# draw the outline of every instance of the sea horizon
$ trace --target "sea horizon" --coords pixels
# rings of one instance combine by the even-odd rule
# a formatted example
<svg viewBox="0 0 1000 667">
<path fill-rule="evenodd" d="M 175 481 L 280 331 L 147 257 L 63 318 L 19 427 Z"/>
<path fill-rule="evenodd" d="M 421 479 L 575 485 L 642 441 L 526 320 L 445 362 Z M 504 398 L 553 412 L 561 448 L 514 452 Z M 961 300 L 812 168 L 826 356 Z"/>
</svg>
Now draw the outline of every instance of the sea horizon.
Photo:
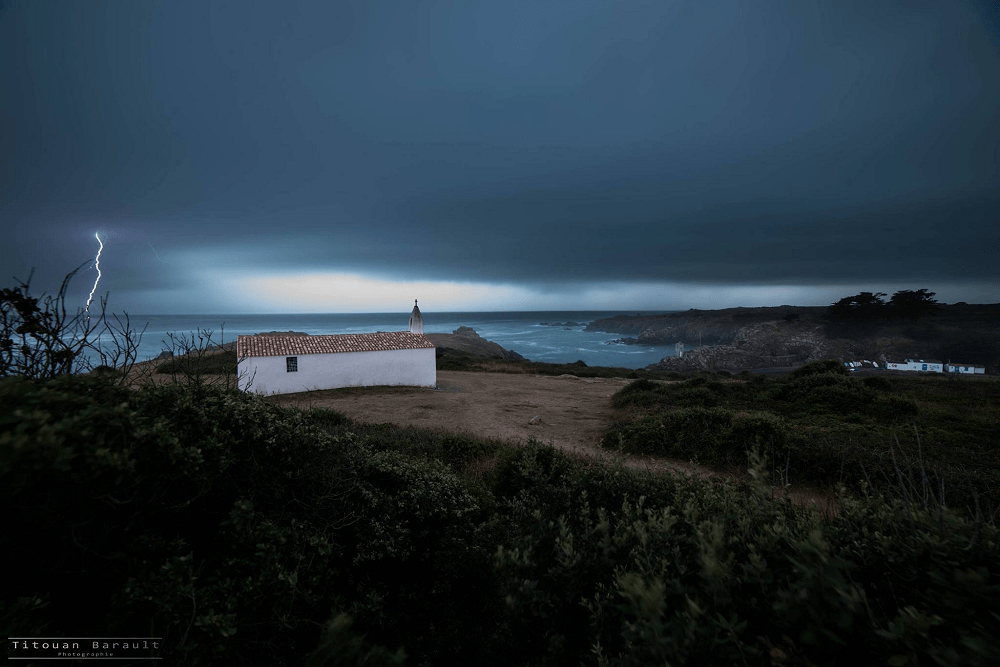
<svg viewBox="0 0 1000 667">
<path fill-rule="evenodd" d="M 595 320 L 618 315 L 661 314 L 677 311 L 591 310 L 533 310 L 529 311 L 422 311 L 425 333 L 451 333 L 461 326 L 471 327 L 481 336 L 534 361 L 554 363 L 570 363 L 581 360 L 589 365 L 640 368 L 674 354 L 673 346 L 639 346 L 608 343 L 622 336 L 611 333 L 582 331 L 585 326 Z M 407 330 L 410 312 L 381 313 L 167 314 L 129 314 L 130 327 L 137 332 L 147 327 L 138 347 L 137 360 L 142 361 L 154 358 L 171 349 L 170 333 L 176 338 L 208 331 L 212 333 L 211 344 L 216 345 L 235 340 L 237 336 L 272 331 L 293 331 L 314 335 Z M 103 336 L 102 345 L 111 345 L 109 337 Z M 563 326 L 567 321 L 575 326 Z"/>
</svg>

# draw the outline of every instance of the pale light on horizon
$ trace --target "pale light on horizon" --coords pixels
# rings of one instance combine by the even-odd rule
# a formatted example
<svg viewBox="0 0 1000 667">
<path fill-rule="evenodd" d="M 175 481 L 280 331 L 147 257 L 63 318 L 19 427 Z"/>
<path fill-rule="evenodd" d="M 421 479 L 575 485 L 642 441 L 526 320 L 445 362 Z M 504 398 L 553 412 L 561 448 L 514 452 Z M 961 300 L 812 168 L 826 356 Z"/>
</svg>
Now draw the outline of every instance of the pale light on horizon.
<svg viewBox="0 0 1000 667">
<path fill-rule="evenodd" d="M 747 286 L 690 284 L 671 282 L 613 282 L 518 285 L 502 283 L 420 280 L 395 280 L 343 272 L 259 273 L 214 269 L 203 271 L 188 287 L 170 291 L 173 308 L 151 307 L 154 302 L 163 303 L 166 293 L 150 294 L 145 307 L 130 308 L 136 312 L 267 314 L 324 313 L 384 313 L 410 309 L 417 298 L 422 310 L 429 312 L 564 311 L 658 311 L 790 305 L 799 306 L 825 306 L 845 296 L 864 291 L 893 291 L 922 287 L 904 284 L 875 287 L 868 285 L 811 286 L 777 285 Z M 940 302 L 977 301 L 964 297 L 968 292 L 955 285 L 936 291 Z"/>
</svg>

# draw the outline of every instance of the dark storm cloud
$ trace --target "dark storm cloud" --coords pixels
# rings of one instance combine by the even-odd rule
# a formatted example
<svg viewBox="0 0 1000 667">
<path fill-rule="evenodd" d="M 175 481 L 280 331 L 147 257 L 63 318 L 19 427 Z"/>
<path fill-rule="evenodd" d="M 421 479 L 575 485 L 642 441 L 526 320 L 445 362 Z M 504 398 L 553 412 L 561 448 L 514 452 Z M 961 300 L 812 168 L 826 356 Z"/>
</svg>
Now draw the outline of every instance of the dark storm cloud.
<svg viewBox="0 0 1000 667">
<path fill-rule="evenodd" d="M 996 281 L 1000 123 L 1000 51 L 995 8 L 987 2 L 773 3 L 561 2 L 348 3 L 39 2 L 0 4 L 0 128 L 0 214 L 10 235 L 0 242 L 0 261 L 15 274 L 34 264 L 54 275 L 92 256 L 94 230 L 111 232 L 109 255 L 121 287 L 165 290 L 190 284 L 190 270 L 212 266 L 245 270 L 358 272 L 395 278 L 501 281 L 537 286 L 595 280 L 818 285 L 866 281 Z"/>
</svg>

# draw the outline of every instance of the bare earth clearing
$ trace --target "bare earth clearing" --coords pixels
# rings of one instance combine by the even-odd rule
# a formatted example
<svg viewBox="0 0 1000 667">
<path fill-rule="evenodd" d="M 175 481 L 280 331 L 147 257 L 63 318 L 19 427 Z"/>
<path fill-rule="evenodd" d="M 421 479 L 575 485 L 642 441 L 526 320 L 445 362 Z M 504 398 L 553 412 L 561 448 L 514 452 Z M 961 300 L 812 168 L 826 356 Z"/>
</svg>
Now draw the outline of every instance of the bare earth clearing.
<svg viewBox="0 0 1000 667">
<path fill-rule="evenodd" d="M 315 407 L 336 410 L 355 420 L 370 423 L 385 423 L 525 443 L 530 437 L 577 455 L 614 459 L 623 456 L 599 448 L 600 437 L 615 415 L 610 396 L 629 383 L 627 379 L 583 378 L 569 375 L 553 376 L 455 371 L 437 371 L 438 388 L 385 387 L 338 389 L 272 396 L 268 399 L 278 405 L 303 408 Z M 717 473 L 701 466 L 660 457 L 629 455 L 623 461 L 629 467 L 659 470 L 673 469 L 709 477 Z M 792 488 L 792 498 L 801 503 L 816 502 L 823 510 L 832 511 L 834 499 L 811 488 Z"/>
<path fill-rule="evenodd" d="M 574 376 L 553 376 L 455 371 L 437 371 L 438 389 L 403 387 L 381 387 L 326 390 L 273 396 L 269 400 L 284 406 L 328 408 L 341 412 L 356 420 L 371 423 L 390 423 L 452 433 L 461 433 L 506 441 L 526 441 L 531 437 L 562 449 L 582 454 L 596 454 L 601 434 L 614 415 L 609 398 L 629 382 L 624 379 L 578 378 Z"/>
</svg>

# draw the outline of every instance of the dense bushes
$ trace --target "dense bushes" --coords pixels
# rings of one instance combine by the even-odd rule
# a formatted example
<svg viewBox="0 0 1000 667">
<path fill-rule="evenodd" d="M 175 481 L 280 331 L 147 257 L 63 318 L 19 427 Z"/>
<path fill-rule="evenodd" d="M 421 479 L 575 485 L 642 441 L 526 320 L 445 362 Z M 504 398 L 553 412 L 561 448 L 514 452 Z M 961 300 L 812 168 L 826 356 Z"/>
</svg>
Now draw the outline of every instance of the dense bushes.
<svg viewBox="0 0 1000 667">
<path fill-rule="evenodd" d="M 781 419 L 767 412 L 739 413 L 717 408 L 682 408 L 677 410 L 657 412 L 613 430 L 605 437 L 605 446 L 619 446 L 629 452 L 652 453 L 681 458 L 693 458 L 703 463 L 732 467 L 745 468 L 748 451 L 760 448 L 770 457 L 784 460 L 789 448 L 787 428 Z"/>
<path fill-rule="evenodd" d="M 843 375 L 847 375 L 848 372 L 842 363 L 834 359 L 826 359 L 808 363 L 796 369 L 792 373 L 792 377 L 798 378 L 816 375 L 828 374 Z"/>
<path fill-rule="evenodd" d="M 85 378 L 65 377 L 42 386 L 16 378 L 0 383 L 3 504 L 10 518 L 0 530 L 13 569 L 24 574 L 11 589 L 11 630 L 22 633 L 46 627 L 49 634 L 141 636 L 159 634 L 181 662 L 226 660 L 299 665 L 304 654 L 318 644 L 320 623 L 334 611 L 349 611 L 370 625 L 372 639 L 398 643 L 399 628 L 432 611 L 441 622 L 483 602 L 473 591 L 490 594 L 489 565 L 493 547 L 476 515 L 476 504 L 459 479 L 439 462 L 370 449 L 346 433 L 331 434 L 328 420 L 311 419 L 308 413 L 280 409 L 254 397 L 194 387 L 166 386 L 131 392 Z M 441 634 L 413 644 L 424 652 L 476 650 L 472 638 Z M 78 600 L 87 600 L 87 614 L 81 616 Z"/>
<path fill-rule="evenodd" d="M 157 365 L 155 372 L 159 374 L 171 374 L 184 376 L 193 375 L 235 375 L 237 371 L 238 360 L 235 350 L 203 351 L 198 350 L 184 354 L 179 354 L 175 357 Z"/>
<path fill-rule="evenodd" d="M 862 413 L 889 420 L 910 418 L 919 412 L 914 400 L 892 395 L 892 384 L 883 377 L 872 377 L 862 380 L 839 374 L 825 373 L 799 376 L 783 384 L 774 396 L 795 406 L 800 410 L 841 414 Z"/>
<path fill-rule="evenodd" d="M 1000 656 L 1000 644 L 991 634 L 1000 629 L 1000 620 L 983 606 L 997 602 L 1000 591 L 991 574 L 1000 557 L 995 526 L 970 523 L 951 514 L 892 505 L 877 497 L 843 501 L 838 517 L 825 520 L 807 510 L 769 500 L 766 487 L 711 484 L 692 478 L 675 478 L 660 486 L 648 476 L 646 488 L 657 492 L 647 497 L 605 478 L 603 488 L 616 490 L 617 504 L 606 494 L 600 503 L 584 491 L 564 494 L 562 502 L 537 503 L 523 488 L 510 504 L 520 531 L 496 559 L 507 584 L 512 628 L 521 645 L 514 664 L 578 665 L 715 664 L 838 664 L 852 659 L 875 664 L 916 664 L 928 658 L 947 664 L 988 664 Z M 586 486 L 597 467 L 577 469 L 567 490 Z M 970 601 L 969 609 L 954 604 L 959 598 Z M 934 596 L 951 596 L 948 602 L 934 601 Z M 525 461 L 538 455 L 525 451 Z"/>
<path fill-rule="evenodd" d="M 581 462 L 535 442 L 523 447 L 382 425 L 355 425 L 336 413 L 279 409 L 258 398 L 193 386 L 121 390 L 94 379 L 68 377 L 41 384 L 16 378 L 0 381 L 0 502 L 7 518 L 0 529 L 13 576 L 0 600 L 0 620 L 8 635 L 163 636 L 166 658 L 182 664 L 451 665 L 825 664 L 853 660 L 915 664 L 928 659 L 943 664 L 995 664 L 1000 656 L 998 533 L 992 521 L 960 518 L 914 494 L 895 503 L 879 497 L 842 500 L 838 516 L 824 519 L 804 509 L 771 500 L 767 487 L 640 473 L 595 461 Z M 674 430 L 704 431 L 705 447 L 728 444 L 734 466 L 745 448 L 797 452 L 788 417 L 770 411 L 690 406 L 662 415 Z M 638 385 L 631 393 L 656 392 L 655 411 L 672 392 L 710 391 L 730 402 L 741 400 L 736 385 L 707 379 L 687 385 Z M 759 399 L 779 391 L 780 383 L 752 384 Z"/>
<path fill-rule="evenodd" d="M 188 662 L 220 650 L 236 656 L 269 655 L 259 647 L 285 641 L 303 648 L 315 644 L 315 629 L 304 620 L 329 610 L 329 596 L 335 588 L 339 535 L 351 512 L 346 499 L 356 482 L 342 468 L 344 457 L 329 437 L 303 420 L 301 414 L 283 411 L 246 396 L 168 386 L 134 393 L 85 378 L 64 377 L 43 386 L 12 378 L 1 383 L 4 498 L 11 519 L 2 527 L 4 543 L 18 545 L 11 555 L 15 570 L 29 574 L 19 579 L 17 596 L 40 596 L 51 603 L 45 614 L 50 633 L 137 636 L 158 633 Z M 297 576 L 302 562 L 313 564 L 309 576 Z M 82 617 L 75 601 L 86 600 L 88 613 Z M 237 641 L 232 639 L 238 627 L 245 628 Z"/>
<path fill-rule="evenodd" d="M 993 508 L 1000 507 L 1000 451 L 996 446 L 996 422 L 1000 397 L 997 383 L 950 381 L 955 378 L 921 379 L 849 376 L 838 366 L 817 362 L 786 378 L 753 377 L 741 382 L 721 382 L 700 377 L 679 383 L 632 382 L 613 397 L 613 404 L 621 410 L 621 420 L 610 427 L 602 440 L 605 447 L 626 452 L 652 453 L 724 467 L 745 466 L 749 452 L 756 448 L 770 459 L 770 467 L 788 472 L 792 480 L 826 484 L 844 482 L 855 492 L 867 485 L 902 495 L 906 486 L 932 487 L 939 498 L 943 490 L 948 504 L 974 511 L 977 503 Z"/>
</svg>

